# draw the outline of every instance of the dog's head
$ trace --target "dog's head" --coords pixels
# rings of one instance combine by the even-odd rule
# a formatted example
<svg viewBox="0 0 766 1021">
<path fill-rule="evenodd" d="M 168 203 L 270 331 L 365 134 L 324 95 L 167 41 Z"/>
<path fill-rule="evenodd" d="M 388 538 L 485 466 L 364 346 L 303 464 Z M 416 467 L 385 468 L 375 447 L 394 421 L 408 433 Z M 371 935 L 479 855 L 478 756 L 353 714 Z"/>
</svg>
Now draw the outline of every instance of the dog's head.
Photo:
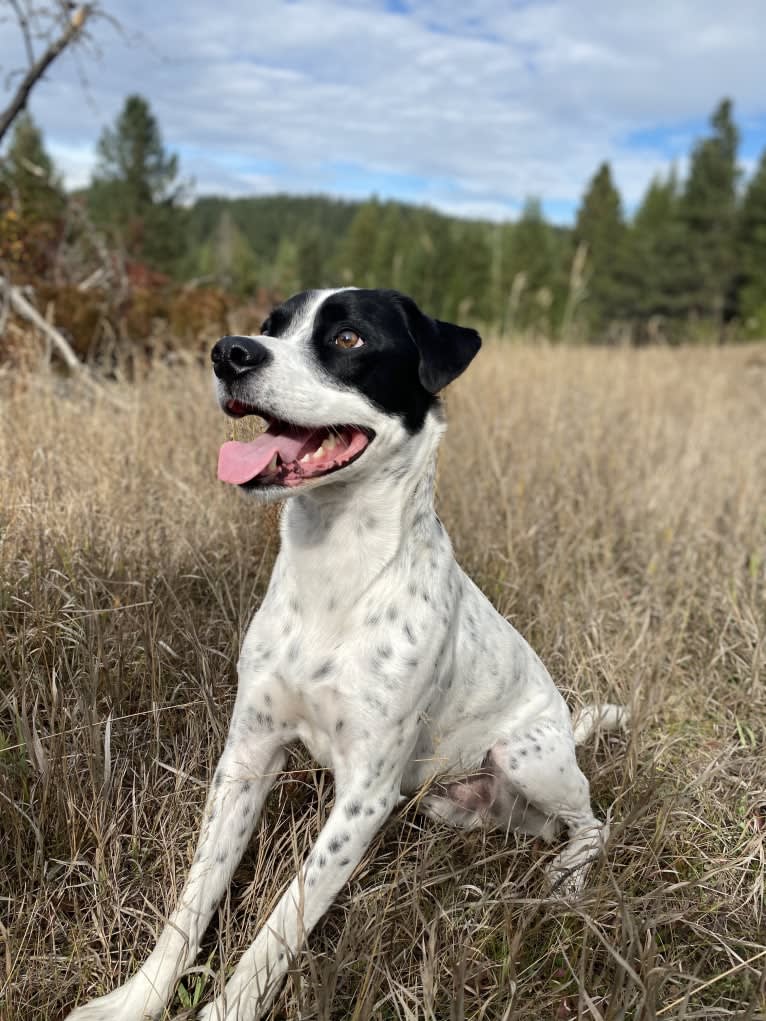
<svg viewBox="0 0 766 1021">
<path fill-rule="evenodd" d="M 212 348 L 218 401 L 229 416 L 257 415 L 265 419 L 268 429 L 252 443 L 230 442 L 223 445 L 219 460 L 219 478 L 271 500 L 305 489 L 362 475 L 422 429 L 430 411 L 438 404 L 437 394 L 465 369 L 482 344 L 476 331 L 429 318 L 412 300 L 394 290 L 344 289 L 328 291 L 306 291 L 272 310 L 258 337 L 224 337 Z"/>
</svg>

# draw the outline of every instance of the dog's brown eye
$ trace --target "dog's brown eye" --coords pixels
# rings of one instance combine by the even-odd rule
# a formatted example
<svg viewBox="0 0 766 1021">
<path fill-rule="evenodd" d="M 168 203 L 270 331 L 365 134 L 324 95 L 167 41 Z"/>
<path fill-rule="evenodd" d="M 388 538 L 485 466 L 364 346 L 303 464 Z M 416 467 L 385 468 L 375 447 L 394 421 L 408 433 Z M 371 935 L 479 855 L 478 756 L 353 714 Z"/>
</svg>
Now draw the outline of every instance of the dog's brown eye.
<svg viewBox="0 0 766 1021">
<path fill-rule="evenodd" d="M 360 336 L 353 330 L 348 329 L 340 332 L 333 340 L 336 345 L 345 349 L 351 349 L 363 346 L 364 342 Z"/>
</svg>

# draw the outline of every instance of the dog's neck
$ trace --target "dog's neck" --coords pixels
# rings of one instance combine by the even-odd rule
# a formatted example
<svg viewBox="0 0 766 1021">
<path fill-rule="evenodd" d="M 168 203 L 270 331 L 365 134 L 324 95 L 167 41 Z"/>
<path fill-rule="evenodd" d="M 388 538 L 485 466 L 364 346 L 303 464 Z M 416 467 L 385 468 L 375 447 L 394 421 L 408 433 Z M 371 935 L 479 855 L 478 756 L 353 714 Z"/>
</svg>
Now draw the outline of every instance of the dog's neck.
<svg viewBox="0 0 766 1021">
<path fill-rule="evenodd" d="M 280 554 L 285 580 L 307 593 L 347 587 L 349 598 L 355 598 L 413 541 L 417 541 L 423 527 L 433 523 L 436 455 L 444 427 L 441 413 L 431 412 L 417 435 L 409 438 L 382 463 L 372 463 L 363 480 L 324 486 L 296 496 L 287 502 L 281 521 L 282 546 Z"/>
</svg>

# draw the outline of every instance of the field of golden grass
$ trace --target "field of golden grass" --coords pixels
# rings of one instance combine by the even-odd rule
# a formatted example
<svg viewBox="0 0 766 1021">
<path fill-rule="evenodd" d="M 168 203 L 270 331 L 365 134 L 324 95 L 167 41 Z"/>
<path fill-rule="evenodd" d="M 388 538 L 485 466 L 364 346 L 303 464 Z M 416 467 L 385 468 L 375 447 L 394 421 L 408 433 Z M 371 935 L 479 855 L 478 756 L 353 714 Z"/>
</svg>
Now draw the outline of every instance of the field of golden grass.
<svg viewBox="0 0 766 1021">
<path fill-rule="evenodd" d="M 576 906 L 544 896 L 544 851 L 529 839 L 451 830 L 400 806 L 294 965 L 270 1017 L 404 1021 L 766 1018 L 766 351 L 763 347 L 632 351 L 489 345 L 447 397 L 449 428 L 439 467 L 438 507 L 462 564 L 535 647 L 572 704 L 603 699 L 631 704 L 635 720 L 629 737 L 594 741 L 580 751 L 598 812 L 613 819 L 609 853 Z M 143 959 L 173 904 L 193 854 L 196 825 L 233 702 L 237 643 L 265 588 L 276 547 L 274 517 L 215 481 L 216 450 L 230 428 L 215 407 L 207 372 L 192 366 L 157 367 L 140 382 L 103 384 L 102 394 L 53 377 L 0 380 L 0 1019 L 57 1021 L 74 1005 L 123 981 Z M 296 749 L 206 939 L 198 968 L 182 980 L 170 1016 L 179 1017 L 210 997 L 268 914 L 333 803 L 332 778 Z"/>
</svg>

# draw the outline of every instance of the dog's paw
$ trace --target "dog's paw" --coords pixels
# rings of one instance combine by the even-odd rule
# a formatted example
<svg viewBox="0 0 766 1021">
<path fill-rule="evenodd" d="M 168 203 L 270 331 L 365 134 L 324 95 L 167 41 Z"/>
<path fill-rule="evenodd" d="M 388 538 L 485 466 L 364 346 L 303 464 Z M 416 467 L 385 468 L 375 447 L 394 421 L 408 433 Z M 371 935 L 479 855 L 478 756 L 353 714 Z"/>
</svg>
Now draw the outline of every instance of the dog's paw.
<svg viewBox="0 0 766 1021">
<path fill-rule="evenodd" d="M 574 867 L 564 868 L 555 864 L 546 870 L 546 884 L 550 896 L 557 900 L 570 902 L 578 900 L 584 890 L 589 872 L 593 862 L 589 860 Z"/>
<path fill-rule="evenodd" d="M 225 1004 L 221 998 L 217 998 L 213 1002 L 202 1007 L 197 1014 L 198 1021 L 259 1021 L 262 1015 L 260 1007 L 257 1001 L 253 1000 L 246 1001 L 238 999 L 236 1003 L 229 1001 Z"/>
<path fill-rule="evenodd" d="M 156 1005 L 152 1010 L 152 1004 L 147 1003 L 146 989 L 140 990 L 132 980 L 108 994 L 88 1002 L 76 1008 L 66 1017 L 65 1021 L 152 1021 L 159 1016 L 161 1005 Z"/>
<path fill-rule="evenodd" d="M 197 1014 L 198 1021 L 230 1021 L 239 1015 L 228 1012 L 221 999 L 218 996 L 214 1001 L 200 1008 Z"/>
<path fill-rule="evenodd" d="M 572 836 L 562 851 L 555 857 L 546 870 L 546 878 L 550 893 L 554 897 L 569 901 L 576 900 L 582 892 L 593 864 L 604 854 L 610 831 L 609 822 L 601 823 L 594 820 L 592 824 L 583 828 Z"/>
<path fill-rule="evenodd" d="M 624 705 L 614 706 L 616 713 L 616 728 L 623 733 L 626 734 L 630 732 L 631 726 L 632 711 L 629 706 Z"/>
<path fill-rule="evenodd" d="M 238 979 L 236 973 L 228 982 L 223 996 L 218 997 L 210 1003 L 200 1008 L 196 1016 L 199 1021 L 259 1021 L 267 1011 L 269 1004 L 273 998 L 273 993 L 264 993 L 262 997 L 254 991 L 252 982 L 245 987 Z"/>
</svg>

